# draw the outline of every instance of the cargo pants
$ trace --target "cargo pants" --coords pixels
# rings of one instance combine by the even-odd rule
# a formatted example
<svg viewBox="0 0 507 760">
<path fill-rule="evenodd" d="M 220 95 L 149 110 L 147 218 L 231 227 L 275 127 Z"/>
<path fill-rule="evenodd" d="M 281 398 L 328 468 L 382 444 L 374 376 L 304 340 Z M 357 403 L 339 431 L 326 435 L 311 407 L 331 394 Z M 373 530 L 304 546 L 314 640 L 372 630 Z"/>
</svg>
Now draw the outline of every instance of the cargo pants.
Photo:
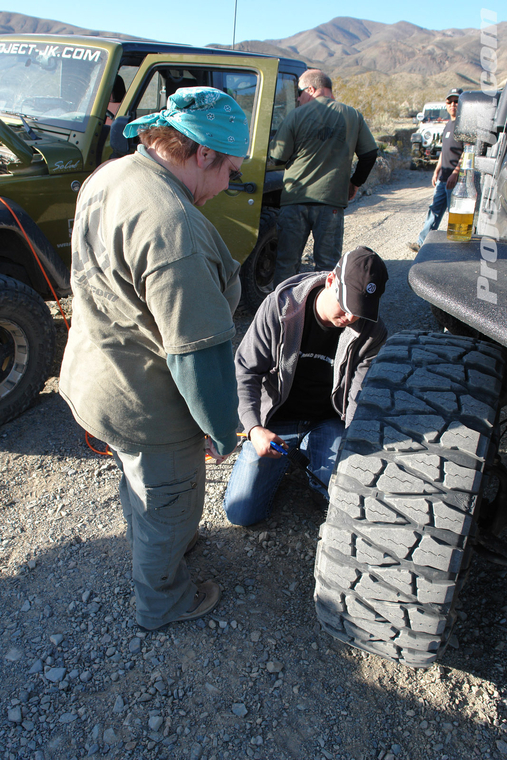
<svg viewBox="0 0 507 760">
<path fill-rule="evenodd" d="M 159 453 L 138 452 L 134 454 L 112 449 L 113 455 L 122 475 L 119 488 L 122 507 L 127 526 L 127 539 L 132 550 L 133 566 L 132 574 L 135 591 L 137 623 L 152 631 L 176 619 L 190 608 L 197 589 L 191 579 L 184 558 L 185 551 L 198 526 L 203 510 L 205 487 L 205 466 L 204 437 L 195 441 L 177 444 Z"/>
</svg>

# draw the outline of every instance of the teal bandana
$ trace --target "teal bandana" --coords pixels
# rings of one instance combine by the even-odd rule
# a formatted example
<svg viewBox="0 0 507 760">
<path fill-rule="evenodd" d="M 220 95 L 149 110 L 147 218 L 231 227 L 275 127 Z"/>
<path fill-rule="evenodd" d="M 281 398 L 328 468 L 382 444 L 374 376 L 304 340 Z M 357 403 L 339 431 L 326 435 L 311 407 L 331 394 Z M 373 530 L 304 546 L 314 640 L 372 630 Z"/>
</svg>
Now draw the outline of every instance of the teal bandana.
<svg viewBox="0 0 507 760">
<path fill-rule="evenodd" d="M 232 97 L 218 89 L 207 87 L 191 87 L 179 89 L 169 97 L 168 108 L 139 118 L 126 126 L 123 133 L 126 138 L 135 137 L 141 130 L 156 126 L 171 126 L 197 143 L 222 153 L 244 158 L 247 154 L 249 143 L 249 129 L 247 119 L 242 109 Z"/>
</svg>

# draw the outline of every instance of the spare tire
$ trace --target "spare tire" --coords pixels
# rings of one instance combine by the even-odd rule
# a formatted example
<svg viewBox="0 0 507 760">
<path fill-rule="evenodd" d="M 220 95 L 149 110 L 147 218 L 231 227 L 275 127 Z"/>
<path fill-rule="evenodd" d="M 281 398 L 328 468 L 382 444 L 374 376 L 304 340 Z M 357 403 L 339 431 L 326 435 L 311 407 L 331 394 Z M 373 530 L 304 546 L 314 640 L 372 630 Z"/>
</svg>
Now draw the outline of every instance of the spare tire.
<svg viewBox="0 0 507 760">
<path fill-rule="evenodd" d="M 473 536 L 480 508 L 484 471 L 493 454 L 492 435 L 498 414 L 503 371 L 502 350 L 497 346 L 471 338 L 439 334 L 402 332 L 389 339 L 370 368 L 360 394 L 354 419 L 346 431 L 330 486 L 330 508 L 321 528 L 315 566 L 317 615 L 324 629 L 336 638 L 361 649 L 413 667 L 428 667 L 446 648 L 455 618 L 454 605 L 468 568 Z"/>
</svg>

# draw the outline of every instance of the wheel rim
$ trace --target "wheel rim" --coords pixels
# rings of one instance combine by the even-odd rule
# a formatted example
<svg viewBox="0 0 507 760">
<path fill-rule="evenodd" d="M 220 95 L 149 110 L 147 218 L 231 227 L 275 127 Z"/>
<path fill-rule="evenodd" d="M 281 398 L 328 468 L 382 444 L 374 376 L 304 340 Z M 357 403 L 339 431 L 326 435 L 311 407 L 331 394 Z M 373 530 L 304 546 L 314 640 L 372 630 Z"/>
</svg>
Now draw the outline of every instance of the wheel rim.
<svg viewBox="0 0 507 760">
<path fill-rule="evenodd" d="M 255 272 L 255 278 L 256 284 L 259 290 L 265 293 L 271 292 L 273 288 L 272 285 L 275 270 L 277 251 L 277 240 L 274 238 L 266 242 L 259 256 Z"/>
<path fill-rule="evenodd" d="M 7 320 L 0 320 L 0 399 L 11 393 L 21 380 L 27 368 L 29 356 L 29 347 L 27 338 L 23 330 L 16 324 Z"/>
</svg>

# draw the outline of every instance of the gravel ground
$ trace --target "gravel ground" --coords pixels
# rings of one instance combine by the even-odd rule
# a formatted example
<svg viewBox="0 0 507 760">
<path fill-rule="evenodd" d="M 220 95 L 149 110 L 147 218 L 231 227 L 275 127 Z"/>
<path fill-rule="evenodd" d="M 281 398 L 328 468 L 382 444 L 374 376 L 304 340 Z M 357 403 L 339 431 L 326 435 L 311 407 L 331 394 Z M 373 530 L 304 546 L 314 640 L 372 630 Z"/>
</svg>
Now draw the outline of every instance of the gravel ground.
<svg viewBox="0 0 507 760">
<path fill-rule="evenodd" d="M 134 618 L 129 554 L 118 496 L 118 475 L 111 458 L 94 455 L 57 392 L 57 363 L 37 406 L 0 430 L 0 507 L 1 511 L 0 574 L 2 609 L 0 620 L 0 760 L 71 760 L 84 757 L 147 760 L 266 760 L 454 760 L 507 757 L 507 690 L 505 686 L 507 617 L 504 571 L 475 558 L 469 583 L 463 592 L 455 636 L 442 661 L 424 672 L 411 670 L 343 646 L 320 630 L 313 607 L 313 565 L 319 526 L 324 517 L 297 471 L 286 476 L 270 520 L 251 529 L 233 528 L 223 518 L 221 502 L 233 462 L 209 467 L 202 537 L 188 559 L 194 579 L 216 578 L 223 587 L 223 599 L 213 614 L 201 620 L 172 626 L 163 633 L 139 633 Z M 405 282 L 412 255 L 405 243 L 416 239 L 431 195 L 430 173 L 399 171 L 392 181 L 352 205 L 347 214 L 345 250 L 366 243 L 383 255 L 391 272 L 382 312 L 391 332 L 406 328 L 437 329 L 428 307 L 412 294 Z M 250 317 L 238 314 L 238 339 L 245 332 Z M 66 339 L 63 325 L 58 321 L 61 347 Z"/>
</svg>

